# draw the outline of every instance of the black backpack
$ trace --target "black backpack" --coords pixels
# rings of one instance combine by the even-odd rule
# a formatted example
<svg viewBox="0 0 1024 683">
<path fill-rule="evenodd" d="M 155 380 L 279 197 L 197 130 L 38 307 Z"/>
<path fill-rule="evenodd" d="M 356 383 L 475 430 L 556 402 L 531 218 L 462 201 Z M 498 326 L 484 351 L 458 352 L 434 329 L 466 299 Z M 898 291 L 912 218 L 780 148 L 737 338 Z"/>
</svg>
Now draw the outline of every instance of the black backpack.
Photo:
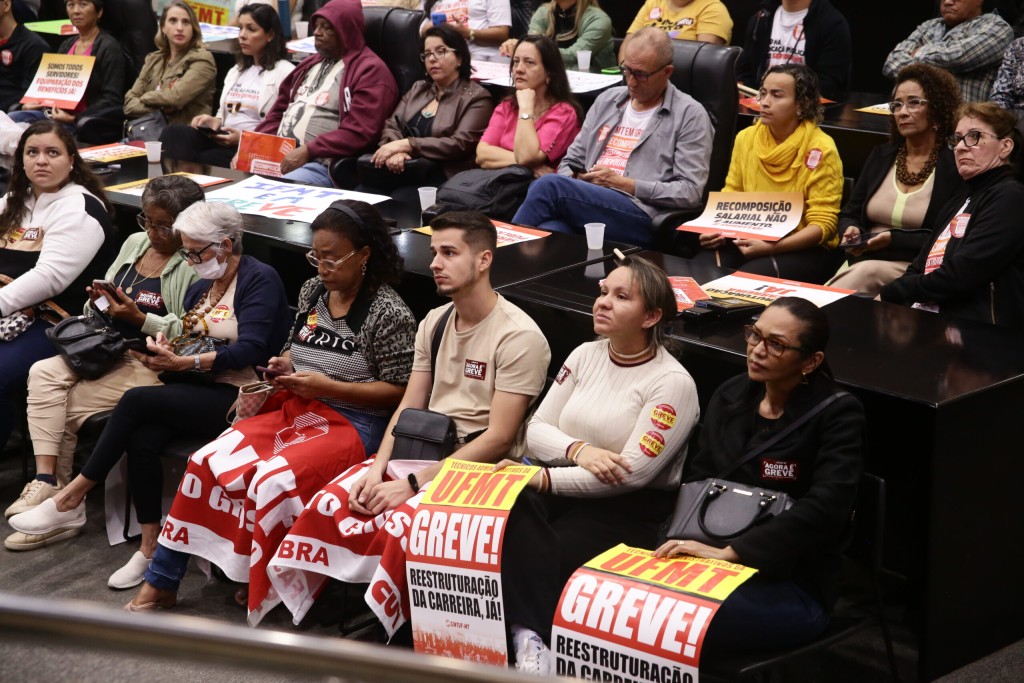
<svg viewBox="0 0 1024 683">
<path fill-rule="evenodd" d="M 436 200 L 440 206 L 431 207 L 430 211 L 436 215 L 447 211 L 476 210 L 482 212 L 494 220 L 509 221 L 523 202 L 529 185 L 534 179 L 533 170 L 521 165 L 513 165 L 502 169 L 473 169 L 461 172 L 452 177 L 438 190 Z"/>
</svg>

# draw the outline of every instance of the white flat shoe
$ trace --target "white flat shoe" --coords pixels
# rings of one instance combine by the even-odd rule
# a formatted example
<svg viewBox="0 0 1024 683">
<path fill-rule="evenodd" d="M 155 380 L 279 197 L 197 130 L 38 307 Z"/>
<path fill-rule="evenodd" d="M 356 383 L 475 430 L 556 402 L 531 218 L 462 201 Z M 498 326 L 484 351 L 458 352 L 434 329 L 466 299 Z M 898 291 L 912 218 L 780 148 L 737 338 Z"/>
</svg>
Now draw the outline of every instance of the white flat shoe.
<svg viewBox="0 0 1024 683">
<path fill-rule="evenodd" d="M 127 563 L 111 575 L 108 580 L 107 585 L 111 588 L 119 590 L 127 589 L 135 587 L 141 584 L 144 580 L 144 574 L 150 563 L 150 559 L 145 557 L 141 551 L 136 551 Z"/>
<path fill-rule="evenodd" d="M 42 535 L 58 529 L 73 529 L 82 527 L 86 524 L 85 505 L 84 499 L 74 510 L 63 512 L 57 511 L 55 500 L 51 497 L 32 509 L 14 516 L 10 518 L 9 523 L 14 530 L 31 535 Z"/>
</svg>

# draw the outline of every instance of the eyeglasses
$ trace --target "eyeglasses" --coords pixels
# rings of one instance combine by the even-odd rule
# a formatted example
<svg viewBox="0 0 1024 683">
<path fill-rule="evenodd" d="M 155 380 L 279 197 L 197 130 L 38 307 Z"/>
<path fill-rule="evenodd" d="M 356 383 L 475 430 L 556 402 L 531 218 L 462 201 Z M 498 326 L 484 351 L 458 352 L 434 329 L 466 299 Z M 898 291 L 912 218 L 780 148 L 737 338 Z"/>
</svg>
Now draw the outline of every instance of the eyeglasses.
<svg viewBox="0 0 1024 683">
<path fill-rule="evenodd" d="M 650 72 L 639 71 L 628 67 L 621 63 L 619 66 L 624 81 L 628 81 L 630 77 L 635 78 L 638 83 L 644 83 L 651 77 L 670 65 L 668 63 Z"/>
<path fill-rule="evenodd" d="M 335 260 L 321 259 L 315 256 L 312 250 L 306 254 L 307 261 L 314 267 L 318 268 L 322 265 L 326 271 L 331 272 L 335 270 L 356 253 L 359 250 L 355 249 L 340 259 Z"/>
<path fill-rule="evenodd" d="M 747 343 L 752 346 L 756 346 L 763 341 L 768 354 L 776 357 L 780 357 L 784 354 L 786 350 L 803 351 L 802 347 L 787 345 L 777 339 L 763 336 L 761 332 L 752 325 L 744 325 L 744 338 Z"/>
<path fill-rule="evenodd" d="M 139 227 L 145 230 L 152 230 L 163 236 L 170 236 L 173 232 L 173 226 L 155 224 L 151 222 L 149 218 L 143 213 L 138 214 L 136 219 Z"/>
<path fill-rule="evenodd" d="M 891 102 L 886 105 L 891 114 L 895 115 L 905 107 L 908 112 L 917 112 L 923 105 L 928 103 L 928 99 L 913 97 L 906 100 L 905 102 L 897 100 Z"/>
<path fill-rule="evenodd" d="M 190 263 L 197 265 L 202 263 L 202 253 L 218 243 L 212 242 L 197 251 L 191 251 L 181 247 L 178 252 L 182 259 Z"/>
<path fill-rule="evenodd" d="M 449 54 L 455 51 L 451 49 L 443 46 L 432 50 L 427 50 L 421 53 L 419 57 L 422 62 L 427 62 L 432 57 L 439 61 L 443 60 Z"/>
<path fill-rule="evenodd" d="M 954 150 L 962 140 L 966 147 L 970 148 L 979 144 L 982 135 L 986 135 L 998 139 L 1002 139 L 1002 136 L 978 130 L 969 130 L 965 135 L 955 134 L 951 135 L 947 138 L 946 142 L 949 149 Z"/>
</svg>

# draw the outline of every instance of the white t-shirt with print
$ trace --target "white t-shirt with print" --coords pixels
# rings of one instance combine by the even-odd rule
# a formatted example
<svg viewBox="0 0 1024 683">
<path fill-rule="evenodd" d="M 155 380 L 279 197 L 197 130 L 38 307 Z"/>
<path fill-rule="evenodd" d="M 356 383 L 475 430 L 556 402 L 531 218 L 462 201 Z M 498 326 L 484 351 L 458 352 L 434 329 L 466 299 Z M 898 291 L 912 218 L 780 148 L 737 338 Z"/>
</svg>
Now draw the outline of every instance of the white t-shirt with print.
<svg viewBox="0 0 1024 683">
<path fill-rule="evenodd" d="M 635 110 L 631 101 L 626 108 L 620 123 L 614 127 L 605 148 L 595 165 L 607 167 L 613 170 L 620 175 L 624 175 L 629 157 L 639 142 L 658 107 L 654 107 L 645 111 L 639 112 Z"/>
<path fill-rule="evenodd" d="M 431 10 L 431 14 L 445 13 L 448 22 L 465 23 L 472 29 L 478 30 L 499 26 L 511 26 L 512 20 L 509 0 L 438 0 Z M 503 59 L 500 55 L 497 46 L 481 46 L 473 42 L 469 42 L 471 56 L 473 60 L 495 61 Z M 423 22 L 428 25 L 433 23 L 428 15 Z"/>
<path fill-rule="evenodd" d="M 241 73 L 226 95 L 224 101 L 225 115 L 224 127 L 253 131 L 261 120 L 259 114 L 259 98 L 262 90 L 261 67 L 254 64 Z"/>
<path fill-rule="evenodd" d="M 806 39 L 804 29 L 804 21 L 809 9 L 793 12 L 789 12 L 779 7 L 774 16 L 769 47 L 769 67 L 787 64 L 805 64 Z"/>
</svg>

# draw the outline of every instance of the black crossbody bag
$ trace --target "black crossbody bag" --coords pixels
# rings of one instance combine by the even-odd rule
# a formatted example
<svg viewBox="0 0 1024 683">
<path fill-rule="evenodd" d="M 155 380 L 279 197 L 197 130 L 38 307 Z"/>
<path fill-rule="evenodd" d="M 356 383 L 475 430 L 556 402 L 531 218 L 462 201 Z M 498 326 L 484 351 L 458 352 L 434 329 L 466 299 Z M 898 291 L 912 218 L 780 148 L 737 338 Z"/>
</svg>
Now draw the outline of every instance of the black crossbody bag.
<svg viewBox="0 0 1024 683">
<path fill-rule="evenodd" d="M 777 434 L 737 461 L 717 478 L 705 479 L 681 485 L 675 509 L 666 533 L 668 539 L 694 540 L 715 547 L 722 548 L 753 527 L 789 509 L 795 500 L 783 492 L 735 483 L 725 479 L 743 465 L 764 452 L 797 429 L 837 400 L 850 394 L 841 391 L 829 396 Z"/>
</svg>

